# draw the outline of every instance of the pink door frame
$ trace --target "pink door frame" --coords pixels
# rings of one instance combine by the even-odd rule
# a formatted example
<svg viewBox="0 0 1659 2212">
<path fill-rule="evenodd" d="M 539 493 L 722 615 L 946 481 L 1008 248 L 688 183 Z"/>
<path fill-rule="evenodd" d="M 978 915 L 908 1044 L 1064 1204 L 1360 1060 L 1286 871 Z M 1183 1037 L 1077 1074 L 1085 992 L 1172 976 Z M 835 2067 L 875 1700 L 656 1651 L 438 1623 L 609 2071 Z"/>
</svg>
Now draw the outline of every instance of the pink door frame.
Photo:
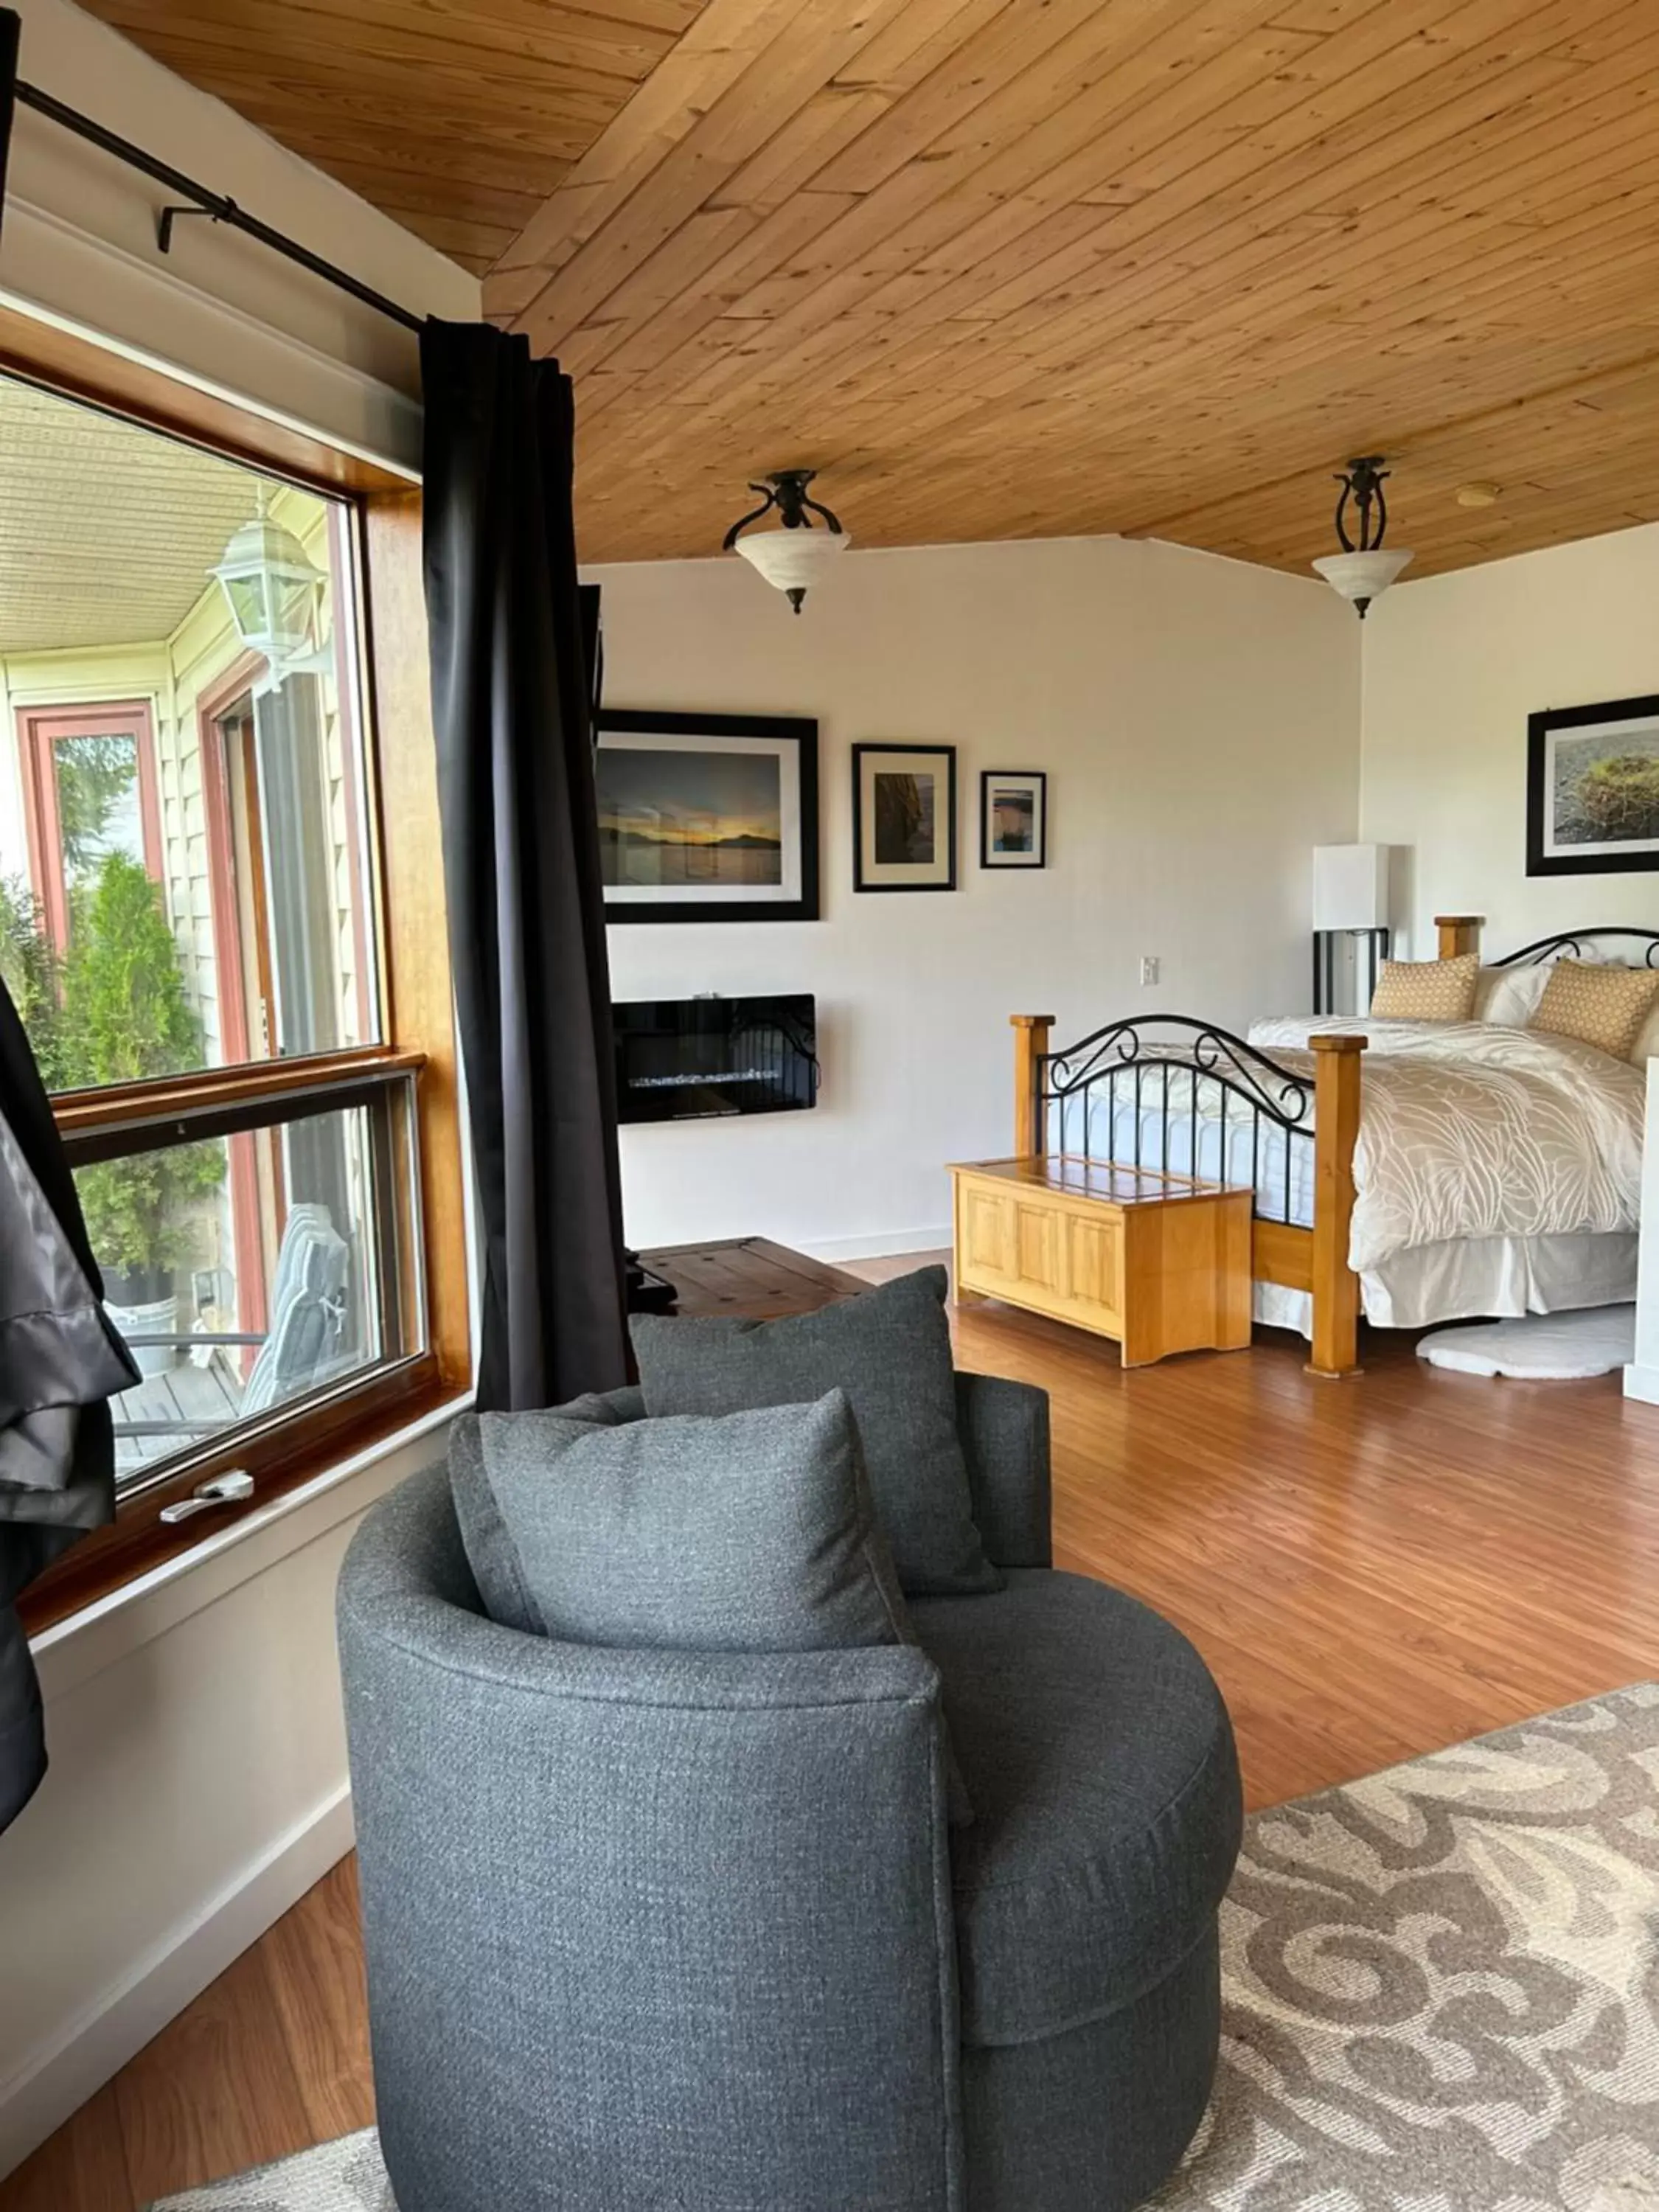
<svg viewBox="0 0 1659 2212">
<path fill-rule="evenodd" d="M 241 918 L 236 890 L 234 838 L 220 719 L 266 670 L 264 657 L 251 652 L 242 653 L 210 690 L 198 696 L 196 706 L 204 809 L 206 828 L 222 1054 L 227 1066 L 247 1061 L 252 1054 L 247 999 L 242 963 Z M 254 1133 L 246 1133 L 227 1139 L 240 1328 L 250 1334 L 263 1334 L 270 1324 Z M 251 1352 L 243 1358 L 244 1373 L 252 1363 Z"/>
<path fill-rule="evenodd" d="M 68 901 L 63 860 L 54 746 L 62 740 L 79 736 L 128 735 L 135 738 L 137 760 L 141 828 L 146 870 L 158 884 L 164 884 L 165 862 L 157 784 L 152 709 L 148 699 L 91 703 L 78 702 L 17 708 L 16 724 L 31 873 L 52 943 L 61 953 L 68 943 Z"/>
</svg>

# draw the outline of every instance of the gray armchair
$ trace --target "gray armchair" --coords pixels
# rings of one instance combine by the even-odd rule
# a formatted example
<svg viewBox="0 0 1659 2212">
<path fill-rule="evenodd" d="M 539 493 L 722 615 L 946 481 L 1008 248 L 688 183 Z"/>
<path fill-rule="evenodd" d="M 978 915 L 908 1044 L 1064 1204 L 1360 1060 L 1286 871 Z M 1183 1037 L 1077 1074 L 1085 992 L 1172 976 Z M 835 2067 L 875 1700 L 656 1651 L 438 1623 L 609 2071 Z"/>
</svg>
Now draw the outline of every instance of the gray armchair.
<svg viewBox="0 0 1659 2212">
<path fill-rule="evenodd" d="M 911 1601 L 921 1646 L 752 1657 L 575 1647 L 516 1633 L 482 1617 L 440 1465 L 414 1478 L 368 1516 L 343 1567 L 339 1607 L 382 2145 L 401 2212 L 1115 2212 L 1149 2194 L 1180 2155 L 1204 2108 L 1218 2041 L 1216 1911 L 1238 1847 L 1240 1792 L 1226 1712 L 1203 1664 L 1176 1631 L 1120 1592 L 1049 1570 L 1047 1400 L 1024 1385 L 962 1376 L 957 1397 L 980 1530 L 1008 1582 L 1000 1595 Z M 940 1705 L 975 1809 L 971 1826 L 947 1827 Z"/>
</svg>

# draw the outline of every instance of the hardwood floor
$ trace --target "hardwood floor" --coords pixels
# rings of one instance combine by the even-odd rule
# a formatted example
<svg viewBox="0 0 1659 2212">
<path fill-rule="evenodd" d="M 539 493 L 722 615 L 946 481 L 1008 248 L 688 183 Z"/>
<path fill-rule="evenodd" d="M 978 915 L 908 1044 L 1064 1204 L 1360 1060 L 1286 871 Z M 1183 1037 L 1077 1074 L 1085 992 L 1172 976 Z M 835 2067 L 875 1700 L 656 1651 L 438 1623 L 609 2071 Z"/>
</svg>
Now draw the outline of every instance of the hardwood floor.
<svg viewBox="0 0 1659 2212">
<path fill-rule="evenodd" d="M 1496 1383 L 1425 1368 L 1407 1343 L 1370 1339 L 1363 1380 L 1322 1385 L 1303 1375 L 1301 1345 L 1266 1334 L 1250 1353 L 1199 1354 L 1125 1374 L 1110 1344 L 988 1305 L 954 1315 L 959 1364 L 1042 1383 L 1053 1396 L 1057 1565 L 1111 1579 L 1157 1605 L 1191 1635 L 1216 1671 L 1235 1717 L 1251 1805 L 1278 1802 L 1659 1670 L 1659 1410 L 1623 1401 L 1615 1378 L 1577 1384 Z M 351 1861 L 331 1873 L 0 2190 L 0 2212 L 133 2212 L 152 2197 L 364 2124 L 373 2114 Z M 915 1255 L 858 1267 L 874 1280 L 919 1264 Z"/>
<path fill-rule="evenodd" d="M 374 2114 L 354 1858 L 345 1858 L 0 2187 L 3 2212 L 137 2212 L 156 2197 L 279 2156 L 367 2124 Z"/>
</svg>

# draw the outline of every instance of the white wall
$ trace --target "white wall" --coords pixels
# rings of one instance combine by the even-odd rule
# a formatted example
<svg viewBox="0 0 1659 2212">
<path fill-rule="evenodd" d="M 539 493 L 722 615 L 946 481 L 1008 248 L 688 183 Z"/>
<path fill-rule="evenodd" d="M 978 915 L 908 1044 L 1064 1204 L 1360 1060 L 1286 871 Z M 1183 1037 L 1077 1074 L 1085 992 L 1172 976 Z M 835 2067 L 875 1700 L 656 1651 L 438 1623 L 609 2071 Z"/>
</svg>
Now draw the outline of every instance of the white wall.
<svg viewBox="0 0 1659 2212">
<path fill-rule="evenodd" d="M 1011 1146 L 1011 1012 L 1052 1012 L 1061 1043 L 1110 1018 L 1156 1007 L 1231 1023 L 1308 1005 L 1310 848 L 1355 835 L 1359 624 L 1323 586 L 1157 544 L 1095 539 L 850 554 L 799 617 L 742 562 L 714 560 L 594 569 L 604 587 L 607 699 L 612 706 L 803 714 L 819 718 L 823 920 L 817 924 L 614 927 L 610 943 L 617 997 L 810 989 L 818 997 L 824 1090 L 812 1114 L 624 1131 L 627 1234 L 639 1244 L 756 1231 L 830 1255 L 920 1248 L 945 1237 L 948 1160 L 1004 1155 Z M 955 894 L 889 896 L 852 892 L 850 745 L 879 738 L 958 745 L 960 886 Z M 1043 769 L 1049 775 L 1051 866 L 1041 874 L 979 870 L 978 776 L 984 769 Z M 1160 987 L 1139 987 L 1141 955 L 1162 960 Z"/>
<path fill-rule="evenodd" d="M 210 1541 L 210 1555 L 96 1614 L 52 1632 L 35 1647 L 46 1711 L 51 1767 L 39 1793 L 0 1841 L 0 2174 L 6 2172 L 94 2091 L 350 1847 L 351 1828 L 332 1616 L 334 1579 L 347 1540 L 368 1504 L 445 1447 L 441 1423 L 403 1445 L 356 1462 Z"/>
<path fill-rule="evenodd" d="M 31 111 L 17 110 L 0 257 L 0 299 L 119 341 L 132 350 L 332 437 L 343 447 L 407 465 L 419 459 L 418 362 L 413 335 L 247 238 L 200 220 L 179 223 L 170 257 L 158 253 L 155 224 L 167 192 Z M 12 0 L 22 16 L 20 76 L 222 194 L 414 312 L 472 320 L 481 312 L 478 282 L 380 212 L 157 64 L 114 31 L 63 0 Z"/>
<path fill-rule="evenodd" d="M 1412 847 L 1409 947 L 1416 957 L 1434 957 L 1433 916 L 1437 911 L 1484 914 L 1486 947 L 1499 954 L 1553 931 L 1579 926 L 1659 921 L 1659 878 L 1644 872 L 1528 879 L 1525 873 L 1527 723 L 1532 711 L 1659 693 L 1659 526 L 1647 526 L 1395 587 L 1367 618 L 1364 665 L 1361 833 L 1364 840 Z"/>
</svg>

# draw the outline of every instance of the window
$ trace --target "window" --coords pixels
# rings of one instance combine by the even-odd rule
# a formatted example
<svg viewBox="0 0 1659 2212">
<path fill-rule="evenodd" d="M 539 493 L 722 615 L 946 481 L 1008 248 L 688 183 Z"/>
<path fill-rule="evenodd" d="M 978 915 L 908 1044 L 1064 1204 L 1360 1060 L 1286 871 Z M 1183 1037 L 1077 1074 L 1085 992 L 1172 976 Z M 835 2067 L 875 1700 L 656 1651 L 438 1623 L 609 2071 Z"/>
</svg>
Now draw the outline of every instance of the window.
<svg viewBox="0 0 1659 2212">
<path fill-rule="evenodd" d="M 418 1317 L 405 1311 L 402 1287 L 418 1264 L 413 1190 L 389 1186 L 394 1163 L 408 1158 L 409 1079 L 395 1073 L 325 1093 L 328 1103 L 294 1109 L 291 1118 L 216 1137 L 195 1137 L 189 1115 L 168 1126 L 167 1142 L 133 1152 L 129 1132 L 77 1143 L 76 1179 L 90 1237 L 105 1271 L 106 1297 L 143 1378 L 114 1404 L 118 1486 L 125 1490 L 173 1458 L 255 1419 L 284 1413 L 317 1394 L 347 1388 L 419 1349 Z M 236 1178 L 244 1173 L 254 1235 L 222 1239 L 223 1217 L 243 1222 Z M 230 1117 L 222 1108 L 198 1118 L 224 1127 Z"/>
<path fill-rule="evenodd" d="M 407 750 L 388 773 L 373 740 L 365 611 L 374 580 L 364 550 L 378 535 L 389 570 L 387 647 L 424 663 L 424 641 L 395 635 L 417 599 L 418 512 L 403 486 L 356 493 L 252 465 L 104 408 L 0 374 L 0 965 L 53 1095 L 112 1317 L 132 1347 L 143 1379 L 115 1403 L 122 1547 L 208 1475 L 234 1463 L 254 1473 L 256 1504 L 338 1437 L 466 1378 L 459 1156 L 429 732 L 402 673 L 382 685 Z M 388 854 L 379 830 L 388 781 L 404 846 Z M 100 1535 L 63 1563 L 112 1546 Z"/>
<path fill-rule="evenodd" d="M 148 700 L 73 710 L 20 710 L 19 763 L 27 817 L 29 866 L 42 920 L 58 953 L 66 948 L 70 897 L 88 893 L 110 854 L 119 852 L 157 884 L 162 880 L 162 857 L 150 707 Z"/>
</svg>

